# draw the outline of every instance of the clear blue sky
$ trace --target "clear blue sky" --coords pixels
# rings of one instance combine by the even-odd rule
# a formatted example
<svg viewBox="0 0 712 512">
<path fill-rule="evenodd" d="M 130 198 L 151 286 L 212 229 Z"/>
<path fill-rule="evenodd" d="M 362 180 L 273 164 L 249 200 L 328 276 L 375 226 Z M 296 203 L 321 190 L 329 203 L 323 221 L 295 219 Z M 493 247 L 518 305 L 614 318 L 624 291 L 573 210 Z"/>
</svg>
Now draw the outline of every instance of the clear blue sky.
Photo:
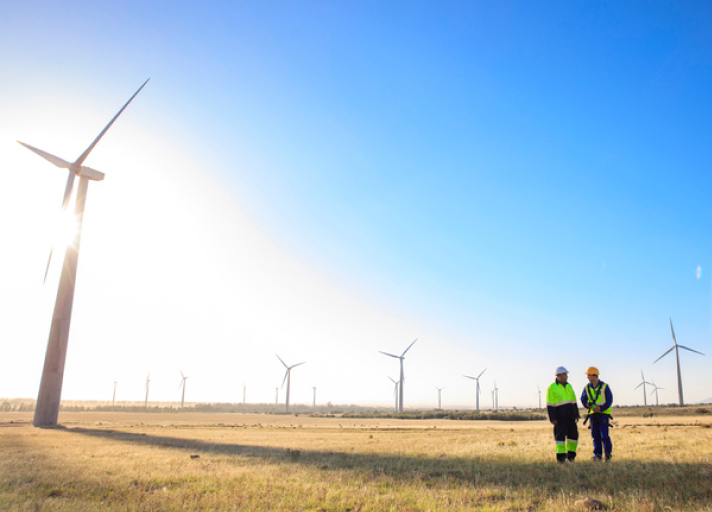
<svg viewBox="0 0 712 512">
<path fill-rule="evenodd" d="M 91 185 L 65 383 L 65 398 L 109 399 L 116 379 L 127 399 L 140 399 L 146 374 L 151 370 L 157 400 L 178 399 L 179 368 L 191 375 L 188 400 L 239 401 L 245 381 L 253 401 L 272 401 L 283 376 L 275 351 L 290 363 L 308 361 L 293 374 L 293 402 L 311 402 L 311 386 L 333 403 L 389 403 L 397 364 L 377 351 L 398 352 L 419 337 L 406 360 L 406 405 L 437 403 L 434 386 L 444 386 L 443 406 L 473 405 L 473 385 L 460 376 L 489 368 L 482 381 L 486 396 L 497 379 L 501 405 L 536 405 L 536 386 L 546 388 L 557 365 L 568 366 L 579 391 L 586 366 L 597 365 L 622 404 L 641 403 L 640 370 L 662 388 L 660 401 L 676 400 L 674 358 L 651 363 L 672 345 L 668 317 L 672 317 L 680 344 L 712 353 L 710 204 L 712 9 L 707 2 L 355 2 L 113 2 L 25 2 L 0 5 L 0 144 L 10 196 L 2 209 L 5 238 L 0 305 L 8 319 L 0 329 L 5 357 L 19 360 L 16 371 L 0 376 L 0 396 L 36 396 L 56 284 L 40 285 L 50 241 L 43 227 L 58 208 L 65 176 L 14 142 L 19 139 L 73 161 L 146 77 L 152 79 L 86 163 L 108 174 L 104 182 Z M 686 401 L 711 398 L 710 356 L 682 353 Z"/>
</svg>

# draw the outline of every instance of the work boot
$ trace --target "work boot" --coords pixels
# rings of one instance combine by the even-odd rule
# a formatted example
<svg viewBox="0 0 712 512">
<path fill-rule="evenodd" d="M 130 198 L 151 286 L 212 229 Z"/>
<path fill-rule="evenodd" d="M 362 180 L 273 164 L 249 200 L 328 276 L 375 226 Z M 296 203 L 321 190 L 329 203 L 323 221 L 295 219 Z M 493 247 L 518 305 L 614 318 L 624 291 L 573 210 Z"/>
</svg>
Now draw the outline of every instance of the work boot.
<svg viewBox="0 0 712 512">
<path fill-rule="evenodd" d="M 612 454 L 606 454 L 605 459 L 606 462 L 609 462 L 611 460 L 612 456 Z"/>
<path fill-rule="evenodd" d="M 560 464 L 562 464 L 566 462 L 566 454 L 564 453 L 558 453 L 556 454 L 557 462 Z"/>
<path fill-rule="evenodd" d="M 569 451 L 567 454 L 567 460 L 570 462 L 574 462 L 574 461 L 576 457 L 576 452 Z"/>
<path fill-rule="evenodd" d="M 590 459 L 595 462 L 599 462 L 603 460 L 602 459 L 600 456 L 594 456 Z"/>
</svg>

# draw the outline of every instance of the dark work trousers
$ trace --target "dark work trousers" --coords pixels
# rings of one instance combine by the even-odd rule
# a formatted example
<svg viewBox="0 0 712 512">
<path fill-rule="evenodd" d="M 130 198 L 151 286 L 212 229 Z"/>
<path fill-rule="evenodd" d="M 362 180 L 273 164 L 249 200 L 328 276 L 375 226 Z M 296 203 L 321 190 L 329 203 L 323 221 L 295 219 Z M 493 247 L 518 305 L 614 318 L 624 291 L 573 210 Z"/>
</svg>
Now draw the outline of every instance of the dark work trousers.
<svg viewBox="0 0 712 512">
<path fill-rule="evenodd" d="M 566 459 L 571 460 L 575 459 L 578 440 L 578 431 L 577 424 L 575 419 L 565 421 L 559 420 L 555 426 L 554 424 L 554 434 L 556 446 L 556 455 L 559 462 L 565 461 Z"/>
<path fill-rule="evenodd" d="M 593 440 L 594 450 L 594 456 L 598 458 L 602 458 L 604 449 L 606 458 L 612 457 L 612 443 L 609 434 L 609 425 L 607 420 L 599 421 L 594 420 L 591 424 L 591 432 Z"/>
</svg>

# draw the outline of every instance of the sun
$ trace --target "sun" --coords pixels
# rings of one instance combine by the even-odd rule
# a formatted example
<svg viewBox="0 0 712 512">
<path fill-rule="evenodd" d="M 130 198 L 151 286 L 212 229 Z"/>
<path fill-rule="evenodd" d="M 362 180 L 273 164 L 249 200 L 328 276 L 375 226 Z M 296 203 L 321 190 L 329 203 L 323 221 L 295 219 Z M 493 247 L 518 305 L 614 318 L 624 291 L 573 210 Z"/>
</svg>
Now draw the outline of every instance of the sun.
<svg viewBox="0 0 712 512">
<path fill-rule="evenodd" d="M 66 210 L 61 210 L 57 217 L 53 232 L 53 240 L 52 247 L 55 252 L 64 251 L 67 247 L 72 246 L 76 247 L 76 243 L 79 232 L 79 221 L 74 211 L 68 209 Z"/>
</svg>

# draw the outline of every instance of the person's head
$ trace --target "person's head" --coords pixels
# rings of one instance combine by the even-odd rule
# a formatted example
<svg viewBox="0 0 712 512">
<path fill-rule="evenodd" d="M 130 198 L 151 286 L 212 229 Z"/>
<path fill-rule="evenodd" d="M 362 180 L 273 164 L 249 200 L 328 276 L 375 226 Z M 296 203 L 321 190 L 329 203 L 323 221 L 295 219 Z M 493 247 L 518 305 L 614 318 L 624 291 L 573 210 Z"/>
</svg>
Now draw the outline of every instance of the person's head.
<svg viewBox="0 0 712 512">
<path fill-rule="evenodd" d="M 586 372 L 588 379 L 591 384 L 595 386 L 598 384 L 599 380 L 599 372 L 597 368 L 592 366 L 591 365 Z"/>
<path fill-rule="evenodd" d="M 556 369 L 556 380 L 562 384 L 566 384 L 567 382 L 568 375 L 568 371 L 565 367 L 561 366 Z"/>
</svg>

